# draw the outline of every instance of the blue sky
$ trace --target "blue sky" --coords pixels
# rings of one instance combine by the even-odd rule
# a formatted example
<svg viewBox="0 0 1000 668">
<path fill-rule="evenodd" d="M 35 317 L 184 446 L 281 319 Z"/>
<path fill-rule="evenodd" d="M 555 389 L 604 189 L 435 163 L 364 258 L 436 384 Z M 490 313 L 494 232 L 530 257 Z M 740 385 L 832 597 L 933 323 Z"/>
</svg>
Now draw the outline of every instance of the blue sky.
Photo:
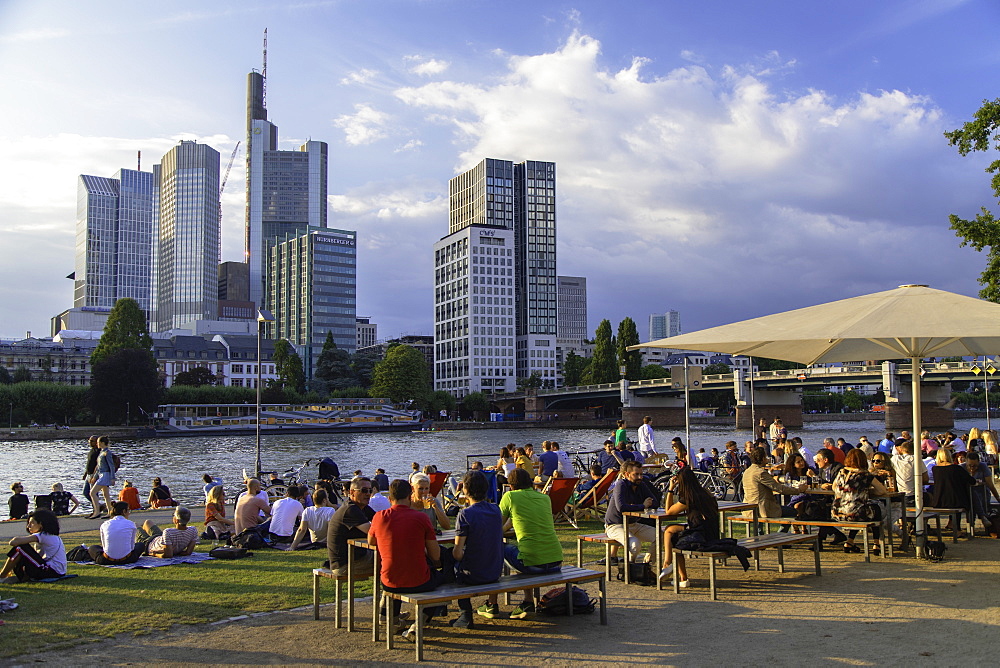
<svg viewBox="0 0 1000 668">
<path fill-rule="evenodd" d="M 686 331 L 916 282 L 974 296 L 984 257 L 961 247 L 948 226 L 949 212 L 969 217 L 991 201 L 984 167 L 989 156 L 959 157 L 941 135 L 969 120 L 983 99 L 998 97 L 1000 4 L 987 0 L 885 1 L 556 2 L 372 1 L 304 2 L 279 8 L 267 2 L 82 3 L 0 1 L 0 263 L 0 337 L 48 334 L 49 317 L 71 305 L 75 234 L 76 178 L 82 173 L 110 176 L 120 167 L 133 167 L 140 149 L 145 170 L 181 138 L 208 142 L 227 158 L 244 133 L 245 73 L 261 66 L 261 35 L 268 28 L 268 109 L 286 149 L 310 138 L 330 143 L 330 225 L 360 233 L 358 314 L 373 316 L 381 336 L 432 332 L 432 243 L 447 232 L 447 180 L 485 157 L 557 162 L 558 273 L 588 277 L 591 330 L 603 318 L 634 317 L 645 340 L 647 314 L 677 308 Z M 242 258 L 244 182 L 242 153 L 224 194 L 223 260 Z"/>
</svg>

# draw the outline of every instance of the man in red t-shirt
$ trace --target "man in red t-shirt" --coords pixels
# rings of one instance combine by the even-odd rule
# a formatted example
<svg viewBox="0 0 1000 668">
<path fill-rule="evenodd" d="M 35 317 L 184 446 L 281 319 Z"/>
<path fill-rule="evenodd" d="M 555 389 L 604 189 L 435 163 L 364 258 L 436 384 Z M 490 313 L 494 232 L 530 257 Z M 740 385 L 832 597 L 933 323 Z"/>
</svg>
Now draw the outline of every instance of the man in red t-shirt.
<svg viewBox="0 0 1000 668">
<path fill-rule="evenodd" d="M 439 546 L 433 526 L 425 514 L 410 507 L 412 486 L 405 480 L 393 480 L 389 488 L 389 498 L 392 504 L 389 509 L 378 512 L 372 520 L 368 538 L 369 544 L 377 550 L 381 561 L 380 574 L 382 585 L 386 591 L 404 593 L 429 592 L 442 583 L 442 575 L 436 569 L 441 567 Z M 393 617 L 398 619 L 401 601 L 393 599 L 392 603 L 394 612 Z M 438 609 L 431 607 L 425 609 L 425 618 L 433 617 Z M 403 636 L 408 639 L 414 638 L 414 625 Z"/>
</svg>

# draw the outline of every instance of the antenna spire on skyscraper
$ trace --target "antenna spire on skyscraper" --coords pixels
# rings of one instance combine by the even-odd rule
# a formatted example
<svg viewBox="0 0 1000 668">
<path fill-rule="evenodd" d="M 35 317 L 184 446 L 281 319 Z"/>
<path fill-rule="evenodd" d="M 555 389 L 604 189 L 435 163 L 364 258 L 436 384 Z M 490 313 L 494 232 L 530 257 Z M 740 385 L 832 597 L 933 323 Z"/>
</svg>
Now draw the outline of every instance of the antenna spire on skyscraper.
<svg viewBox="0 0 1000 668">
<path fill-rule="evenodd" d="M 266 74 L 267 62 L 267 29 L 265 27 L 263 37 L 263 54 L 262 73 L 263 81 L 262 102 L 262 106 L 266 109 L 266 80 L 267 72 Z"/>
</svg>

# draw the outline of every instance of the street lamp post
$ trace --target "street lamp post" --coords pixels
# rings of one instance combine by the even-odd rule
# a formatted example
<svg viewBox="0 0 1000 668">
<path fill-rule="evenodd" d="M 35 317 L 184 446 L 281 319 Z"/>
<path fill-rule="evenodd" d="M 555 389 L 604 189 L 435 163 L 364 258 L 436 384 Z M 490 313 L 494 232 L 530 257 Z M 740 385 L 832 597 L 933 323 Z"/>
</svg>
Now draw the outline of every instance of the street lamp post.
<svg viewBox="0 0 1000 668">
<path fill-rule="evenodd" d="M 267 322 L 273 322 L 275 317 L 267 310 L 259 308 L 257 318 L 257 348 L 256 371 L 256 455 L 255 476 L 259 476 L 261 469 L 261 411 L 262 389 L 262 370 L 261 366 L 262 358 L 262 344 L 263 332 Z"/>
</svg>

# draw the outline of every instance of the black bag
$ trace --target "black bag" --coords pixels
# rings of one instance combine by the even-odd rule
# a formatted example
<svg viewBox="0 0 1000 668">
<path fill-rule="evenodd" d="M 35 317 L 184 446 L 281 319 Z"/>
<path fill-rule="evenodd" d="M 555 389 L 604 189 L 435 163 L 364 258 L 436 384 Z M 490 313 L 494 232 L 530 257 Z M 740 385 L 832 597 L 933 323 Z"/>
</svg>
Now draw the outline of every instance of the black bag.
<svg viewBox="0 0 1000 668">
<path fill-rule="evenodd" d="M 79 545 L 70 549 L 66 554 L 67 561 L 74 562 L 92 561 L 92 558 L 89 553 L 87 547 L 83 545 Z"/>
<path fill-rule="evenodd" d="M 803 521 L 830 521 L 832 504 L 820 500 L 808 499 L 799 505 L 796 512 L 796 519 Z"/>
<path fill-rule="evenodd" d="M 624 561 L 619 564 L 617 578 L 620 582 L 625 580 L 625 567 L 629 567 L 629 579 L 631 584 L 637 584 L 642 586 L 655 585 L 657 580 L 657 574 L 653 571 L 651 562 L 634 562 Z"/>
<path fill-rule="evenodd" d="M 554 616 L 569 615 L 569 611 L 567 591 L 565 587 L 558 587 L 550 590 L 541 597 L 538 606 L 538 612 Z M 572 594 L 573 614 L 588 614 L 594 611 L 597 601 L 589 596 L 586 591 L 576 586 L 571 586 Z"/>
<path fill-rule="evenodd" d="M 267 543 L 260 533 L 254 529 L 246 529 L 231 539 L 232 546 L 250 550 L 257 549 L 261 549 L 267 547 Z"/>
<path fill-rule="evenodd" d="M 113 472 L 117 472 L 120 468 L 122 463 L 122 458 L 116 453 L 112 452 L 111 454 L 112 462 Z"/>
<path fill-rule="evenodd" d="M 947 549 L 947 545 L 944 542 L 935 540 L 925 540 L 923 546 L 924 558 L 929 561 L 934 562 L 940 562 L 944 560 L 944 555 Z"/>
<path fill-rule="evenodd" d="M 244 548 L 225 546 L 220 546 L 212 549 L 208 554 L 213 558 L 230 560 L 235 559 L 239 559 L 244 557 L 253 556 L 253 553 Z"/>
</svg>

